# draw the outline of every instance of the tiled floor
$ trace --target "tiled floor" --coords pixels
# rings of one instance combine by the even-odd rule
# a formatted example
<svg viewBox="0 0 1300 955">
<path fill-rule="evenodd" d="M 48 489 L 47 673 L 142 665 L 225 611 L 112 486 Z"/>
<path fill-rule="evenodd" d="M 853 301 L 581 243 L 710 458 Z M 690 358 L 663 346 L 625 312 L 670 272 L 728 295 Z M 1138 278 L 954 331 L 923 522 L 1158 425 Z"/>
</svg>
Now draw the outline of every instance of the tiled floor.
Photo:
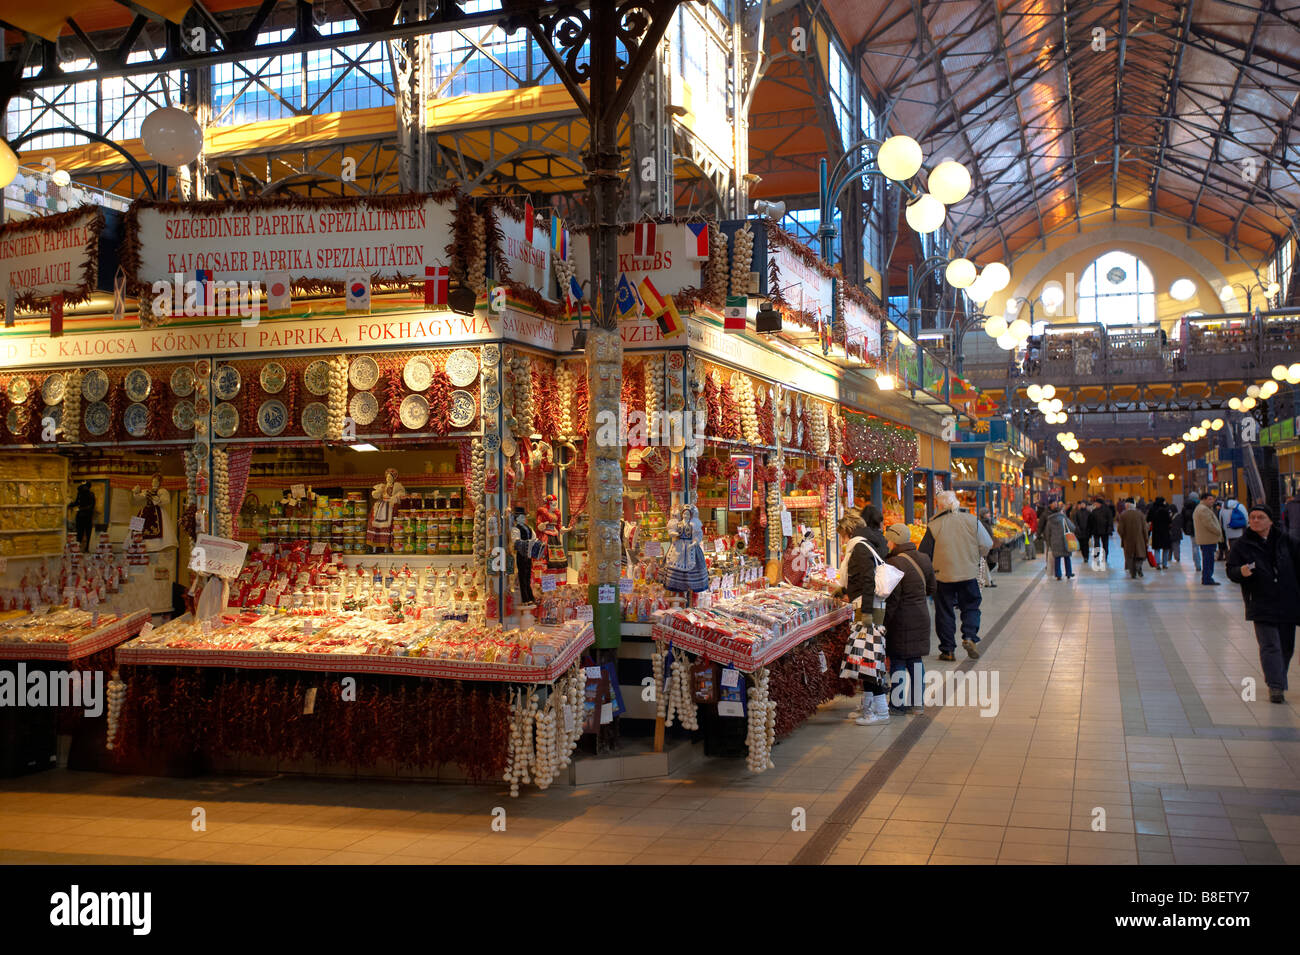
<svg viewBox="0 0 1300 955">
<path fill-rule="evenodd" d="M 1243 682 L 1260 679 L 1255 644 L 1236 587 L 1202 588 L 1189 560 L 1131 582 L 1116 565 L 1104 576 L 1083 569 L 1067 583 L 1041 576 L 1042 563 L 1020 563 L 985 595 L 983 633 L 993 639 L 978 663 L 941 664 L 929 656 L 926 667 L 997 676 L 997 715 L 984 717 L 976 706 L 948 706 L 865 729 L 843 719 L 852 703 L 836 700 L 774 750 L 775 769 L 753 777 L 740 760 L 702 759 L 673 778 L 533 791 L 513 801 L 498 787 L 272 776 L 164 779 L 53 772 L 0 782 L 0 862 L 423 863 L 1008 863 L 1300 863 L 1300 720 L 1292 702 L 1281 706 L 1243 698 Z M 505 809 L 505 832 L 492 829 L 496 807 Z M 206 815 L 203 832 L 191 826 L 197 809 Z"/>
</svg>

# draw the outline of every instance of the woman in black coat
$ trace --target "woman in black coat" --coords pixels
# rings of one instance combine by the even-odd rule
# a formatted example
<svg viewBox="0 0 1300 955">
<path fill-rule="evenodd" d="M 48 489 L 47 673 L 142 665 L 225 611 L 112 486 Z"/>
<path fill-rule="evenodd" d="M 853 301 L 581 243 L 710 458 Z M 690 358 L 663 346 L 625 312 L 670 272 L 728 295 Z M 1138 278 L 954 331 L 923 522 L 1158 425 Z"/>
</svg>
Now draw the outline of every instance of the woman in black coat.
<svg viewBox="0 0 1300 955">
<path fill-rule="evenodd" d="M 851 602 L 858 601 L 855 610 L 855 620 L 861 620 L 863 616 L 874 617 L 875 583 L 876 562 L 866 544 L 870 533 L 860 517 L 851 512 L 836 523 L 842 561 L 834 594 Z M 882 681 L 863 675 L 862 680 L 863 693 L 861 711 L 852 710 L 847 715 L 865 725 L 889 719 L 887 709 L 877 718 L 872 715 L 872 702 L 875 696 L 883 696 L 888 692 Z"/>
<path fill-rule="evenodd" d="M 1248 528 L 1232 545 L 1227 559 L 1226 572 L 1229 579 L 1241 586 L 1246 619 L 1254 625 L 1261 664 L 1272 703 L 1284 703 L 1289 665 L 1294 652 L 1296 624 L 1300 619 L 1300 545 L 1272 523 L 1272 511 L 1265 505 L 1257 504 L 1249 508 Z"/>
<path fill-rule="evenodd" d="M 1148 527 L 1151 534 L 1151 546 L 1157 558 L 1157 569 L 1167 569 L 1172 550 L 1171 528 L 1172 516 L 1162 497 L 1157 497 L 1147 511 Z"/>
<path fill-rule="evenodd" d="M 890 702 L 907 713 L 913 705 L 922 705 L 923 677 L 923 658 L 931 650 L 931 622 L 927 597 L 935 593 L 937 586 L 930 559 L 912 544 L 908 525 L 894 524 L 884 532 L 892 551 L 887 562 L 902 572 L 904 576 L 887 598 L 885 612 L 886 650 L 889 658 L 892 689 Z M 904 682 L 911 682 L 910 695 Z"/>
<path fill-rule="evenodd" d="M 884 533 L 882 512 L 876 506 L 868 504 L 861 508 L 862 523 L 865 527 L 864 539 L 881 559 L 882 561 L 887 557 L 889 548 Z M 883 625 L 884 617 L 884 605 L 873 600 L 863 602 L 863 612 L 870 612 L 874 623 Z M 872 558 L 871 572 L 874 576 L 874 558 Z M 874 597 L 874 581 L 871 586 L 873 599 Z M 866 556 L 870 558 L 870 552 Z"/>
</svg>

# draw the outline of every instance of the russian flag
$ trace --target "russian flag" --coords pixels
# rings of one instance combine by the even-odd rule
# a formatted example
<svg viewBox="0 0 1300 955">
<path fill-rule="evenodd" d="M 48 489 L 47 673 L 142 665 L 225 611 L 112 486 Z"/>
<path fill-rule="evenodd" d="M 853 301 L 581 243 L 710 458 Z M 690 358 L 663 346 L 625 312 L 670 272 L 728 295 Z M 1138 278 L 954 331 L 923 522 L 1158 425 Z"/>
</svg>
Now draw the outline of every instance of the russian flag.
<svg viewBox="0 0 1300 955">
<path fill-rule="evenodd" d="M 685 253 L 688 260 L 697 261 L 706 261 L 710 255 L 710 236 L 708 224 L 704 222 L 688 222 L 686 226 L 685 241 Z"/>
<path fill-rule="evenodd" d="M 656 317 L 668 307 L 668 301 L 658 291 L 647 275 L 642 280 L 637 288 L 645 311 L 651 317 Z"/>
<path fill-rule="evenodd" d="M 657 247 L 656 224 L 650 220 L 636 223 L 634 230 L 634 247 L 633 254 L 637 256 L 653 255 Z"/>
</svg>

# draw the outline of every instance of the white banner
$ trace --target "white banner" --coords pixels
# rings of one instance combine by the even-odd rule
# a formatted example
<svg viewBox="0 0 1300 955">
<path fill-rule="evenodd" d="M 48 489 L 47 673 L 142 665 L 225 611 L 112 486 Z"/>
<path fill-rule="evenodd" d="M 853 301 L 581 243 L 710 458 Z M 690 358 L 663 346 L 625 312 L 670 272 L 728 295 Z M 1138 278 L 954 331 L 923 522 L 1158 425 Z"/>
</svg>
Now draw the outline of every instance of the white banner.
<svg viewBox="0 0 1300 955">
<path fill-rule="evenodd" d="M 846 297 L 844 318 L 847 342 L 852 343 L 866 341 L 866 353 L 870 356 L 879 356 L 881 346 L 881 334 L 880 321 L 872 316 L 864 306 Z"/>
<path fill-rule="evenodd" d="M 512 218 L 502 207 L 497 206 L 494 211 L 503 236 L 501 247 L 512 282 L 530 287 L 549 300 L 554 300 L 552 295 L 553 283 L 551 279 L 549 225 L 534 226 L 531 242 L 527 240 L 525 223 L 521 220 Z M 500 282 L 501 276 L 499 270 L 495 278 Z"/>
<path fill-rule="evenodd" d="M 769 242 L 769 265 L 775 260 L 779 273 L 779 283 L 782 295 L 788 306 L 816 315 L 820 307 L 823 321 L 828 321 L 832 318 L 833 298 L 832 278 L 824 275 L 814 267 L 809 265 L 791 251 Z"/>
<path fill-rule="evenodd" d="M 306 207 L 286 201 L 223 209 L 209 203 L 172 205 L 142 204 L 136 209 L 140 263 L 135 278 L 142 283 L 171 280 L 174 275 L 210 270 L 215 280 L 260 282 L 267 272 L 288 271 L 295 282 L 306 278 L 340 282 L 349 272 L 361 271 L 387 278 L 398 276 L 423 280 L 426 265 L 449 264 L 445 249 L 450 240 L 455 203 L 412 197 L 410 206 L 374 206 L 362 198 L 346 205 Z"/>
<path fill-rule="evenodd" d="M 50 220 L 28 219 L 0 228 L 0 297 L 6 283 L 13 288 L 16 295 L 43 298 L 59 293 L 70 294 L 85 291 L 88 263 L 92 268 L 92 275 L 97 274 L 98 261 L 91 261 L 91 249 L 96 248 L 101 216 L 98 208 L 92 207 L 66 217 L 66 223 L 57 228 L 49 228 Z"/>
<path fill-rule="evenodd" d="M 654 226 L 656 239 L 653 254 L 634 255 L 634 231 L 620 235 L 618 245 L 618 269 L 626 275 L 635 288 L 646 275 L 661 295 L 674 295 L 684 288 L 701 288 L 703 263 L 689 261 L 685 254 L 686 224 L 658 223 Z M 591 279 L 589 236 L 572 234 L 571 239 L 576 275 L 579 281 L 585 283 Z M 612 299 L 615 289 L 606 289 L 604 293 Z"/>
</svg>

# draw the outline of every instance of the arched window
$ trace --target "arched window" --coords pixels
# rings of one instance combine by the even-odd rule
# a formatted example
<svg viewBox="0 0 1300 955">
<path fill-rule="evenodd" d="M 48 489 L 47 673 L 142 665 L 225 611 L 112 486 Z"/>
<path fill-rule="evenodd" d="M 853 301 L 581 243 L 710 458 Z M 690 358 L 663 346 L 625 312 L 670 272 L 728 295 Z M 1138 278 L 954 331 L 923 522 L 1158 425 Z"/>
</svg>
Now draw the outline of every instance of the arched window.
<svg viewBox="0 0 1300 955">
<path fill-rule="evenodd" d="M 1153 323 L 1156 316 L 1155 288 L 1152 274 L 1148 266 L 1134 254 L 1118 250 L 1114 250 L 1103 254 L 1087 267 L 1083 274 L 1078 290 L 1078 321 L 1083 322 L 1099 322 L 1107 325 L 1118 324 Z"/>
</svg>

